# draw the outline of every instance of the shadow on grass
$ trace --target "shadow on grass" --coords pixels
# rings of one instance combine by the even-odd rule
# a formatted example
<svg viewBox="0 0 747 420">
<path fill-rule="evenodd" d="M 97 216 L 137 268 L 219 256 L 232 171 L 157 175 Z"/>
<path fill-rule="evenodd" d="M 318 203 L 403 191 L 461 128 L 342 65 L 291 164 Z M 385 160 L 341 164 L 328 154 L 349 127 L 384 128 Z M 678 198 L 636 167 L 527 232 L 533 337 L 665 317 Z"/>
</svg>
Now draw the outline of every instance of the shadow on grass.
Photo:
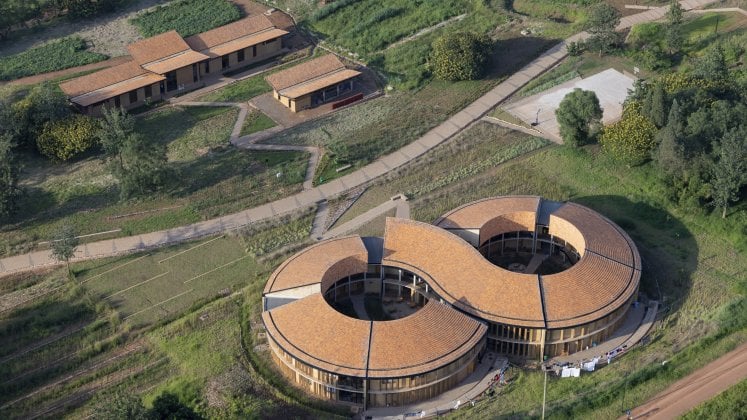
<svg viewBox="0 0 747 420">
<path fill-rule="evenodd" d="M 699 251 L 698 245 L 690 231 L 674 216 L 666 210 L 644 202 L 634 201 L 622 196 L 602 195 L 594 196 L 573 197 L 571 201 L 584 205 L 595 210 L 615 222 L 634 240 L 642 259 L 642 270 L 640 290 L 647 296 L 660 302 L 660 308 L 667 309 L 669 314 L 677 312 L 690 293 L 692 285 L 692 274 L 697 270 Z"/>
<path fill-rule="evenodd" d="M 510 75 L 518 71 L 525 66 L 538 57 L 545 51 L 561 41 L 562 40 L 525 36 L 527 37 L 513 38 L 496 41 L 491 52 L 485 78 L 494 78 L 499 79 Z"/>
</svg>

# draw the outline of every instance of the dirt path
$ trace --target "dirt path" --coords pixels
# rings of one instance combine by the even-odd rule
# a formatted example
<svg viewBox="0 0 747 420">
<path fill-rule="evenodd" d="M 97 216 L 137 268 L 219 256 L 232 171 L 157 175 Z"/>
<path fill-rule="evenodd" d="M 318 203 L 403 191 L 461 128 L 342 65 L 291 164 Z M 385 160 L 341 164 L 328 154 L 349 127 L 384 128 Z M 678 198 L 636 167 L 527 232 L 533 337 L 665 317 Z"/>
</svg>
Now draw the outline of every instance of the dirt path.
<svg viewBox="0 0 747 420">
<path fill-rule="evenodd" d="M 684 414 L 700 404 L 714 397 L 721 392 L 738 383 L 747 376 L 747 343 L 739 347 L 675 383 L 648 402 L 632 411 L 632 417 L 636 419 L 642 418 L 651 419 L 672 419 Z"/>
</svg>

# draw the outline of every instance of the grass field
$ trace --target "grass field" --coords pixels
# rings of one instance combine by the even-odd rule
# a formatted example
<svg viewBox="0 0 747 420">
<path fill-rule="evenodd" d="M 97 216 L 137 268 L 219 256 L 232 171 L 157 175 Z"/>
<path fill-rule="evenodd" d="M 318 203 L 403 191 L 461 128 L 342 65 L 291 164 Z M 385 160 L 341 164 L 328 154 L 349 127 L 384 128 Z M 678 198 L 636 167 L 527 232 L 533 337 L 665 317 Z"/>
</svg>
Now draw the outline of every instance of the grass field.
<svg viewBox="0 0 747 420">
<path fill-rule="evenodd" d="M 231 107 L 175 107 L 156 111 L 140 118 L 136 127 L 148 138 L 166 144 L 169 161 L 167 169 L 173 172 L 164 191 L 136 201 L 119 202 L 116 180 L 111 177 L 101 159 L 95 156 L 64 164 L 53 164 L 38 158 L 28 158 L 21 180 L 27 191 L 20 206 L 26 210 L 0 232 L 0 250 L 5 254 L 31 249 L 38 242 L 46 240 L 63 223 L 73 224 L 79 235 L 121 229 L 120 235 L 134 234 L 178 226 L 229 213 L 277 199 L 300 190 L 308 162 L 305 154 L 300 152 L 259 152 L 238 150 L 228 146 L 228 139 L 238 111 Z M 280 179 L 274 175 L 278 172 L 285 174 Z"/>
<path fill-rule="evenodd" d="M 264 79 L 265 74 L 260 74 L 243 80 L 232 83 L 227 86 L 201 96 L 195 100 L 206 102 L 244 102 L 249 100 L 264 93 L 271 92 L 271 88 Z"/>
<path fill-rule="evenodd" d="M 277 124 L 270 118 L 259 110 L 252 110 L 247 117 L 241 130 L 240 136 L 243 136 L 262 131 L 276 126 Z"/>
<path fill-rule="evenodd" d="M 85 40 L 74 37 L 69 37 L 55 41 L 12 55 L 0 57 L 0 80 L 11 80 L 33 75 L 55 71 L 97 62 L 107 59 L 105 55 L 88 51 Z"/>
<path fill-rule="evenodd" d="M 151 37 L 175 29 L 182 37 L 186 37 L 213 29 L 239 19 L 241 15 L 237 6 L 226 0 L 177 0 L 137 16 L 129 21 L 138 28 L 143 37 Z"/>
</svg>

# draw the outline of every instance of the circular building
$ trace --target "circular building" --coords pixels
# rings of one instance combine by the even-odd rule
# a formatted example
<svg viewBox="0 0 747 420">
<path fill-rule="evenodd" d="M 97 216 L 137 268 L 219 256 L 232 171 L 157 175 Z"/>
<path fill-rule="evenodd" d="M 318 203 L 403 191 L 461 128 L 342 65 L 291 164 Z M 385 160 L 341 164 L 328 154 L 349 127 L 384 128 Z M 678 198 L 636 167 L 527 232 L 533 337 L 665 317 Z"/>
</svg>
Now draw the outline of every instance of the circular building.
<svg viewBox="0 0 747 420">
<path fill-rule="evenodd" d="M 274 361 L 291 381 L 319 397 L 371 407 L 407 404 L 435 396 L 453 387 L 474 371 L 485 349 L 513 357 L 540 360 L 546 357 L 572 353 L 605 340 L 624 319 L 631 302 L 636 298 L 640 276 L 640 257 L 631 239 L 617 225 L 595 212 L 578 204 L 554 202 L 535 197 L 496 197 L 471 203 L 442 216 L 432 225 L 404 219 L 387 218 L 384 238 L 344 237 L 321 242 L 302 251 L 285 261 L 270 277 L 263 293 L 263 319 Z"/>
</svg>

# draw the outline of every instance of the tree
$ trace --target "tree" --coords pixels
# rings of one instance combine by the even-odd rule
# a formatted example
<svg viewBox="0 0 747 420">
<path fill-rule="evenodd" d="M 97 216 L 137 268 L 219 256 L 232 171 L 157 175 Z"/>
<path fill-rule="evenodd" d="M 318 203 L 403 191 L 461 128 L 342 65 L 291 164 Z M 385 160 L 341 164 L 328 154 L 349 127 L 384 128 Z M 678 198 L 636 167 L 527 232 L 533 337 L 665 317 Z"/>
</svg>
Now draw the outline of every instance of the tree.
<svg viewBox="0 0 747 420">
<path fill-rule="evenodd" d="M 51 249 L 52 255 L 57 261 L 66 263 L 68 274 L 71 274 L 69 262 L 72 257 L 74 256 L 76 247 L 78 246 L 79 242 L 74 229 L 68 225 L 63 225 L 61 229 L 57 233 L 54 239 L 51 243 Z"/>
<path fill-rule="evenodd" d="M 718 208 L 722 208 L 722 218 L 725 218 L 729 203 L 738 201 L 740 197 L 739 194 L 741 187 L 747 184 L 747 129 L 743 126 L 739 128 L 731 130 L 725 134 L 721 142 L 718 155 L 719 159 L 713 168 L 712 193 L 713 205 Z"/>
<path fill-rule="evenodd" d="M 36 148 L 36 139 L 41 133 L 45 124 L 61 120 L 69 116 L 71 111 L 65 96 L 58 87 L 50 83 L 43 83 L 32 88 L 24 98 L 13 103 L 11 107 L 13 112 L 14 128 L 18 144 L 32 148 Z"/>
<path fill-rule="evenodd" d="M 621 120 L 605 128 L 600 138 L 600 143 L 604 151 L 617 160 L 622 162 L 630 166 L 640 164 L 650 157 L 652 151 L 656 145 L 655 138 L 657 131 L 656 126 L 647 118 L 636 112 L 626 112 Z"/>
<path fill-rule="evenodd" d="M 616 47 L 619 42 L 619 37 L 616 31 L 616 28 L 620 22 L 620 13 L 613 7 L 606 3 L 598 3 L 591 8 L 588 21 L 587 20 L 586 29 L 590 36 L 587 42 L 589 49 L 598 50 L 600 56 Z"/>
<path fill-rule="evenodd" d="M 97 420 L 139 420 L 152 418 L 151 414 L 144 406 L 140 398 L 132 394 L 122 391 L 117 391 L 112 395 L 101 399 L 94 405 L 94 418 Z"/>
<path fill-rule="evenodd" d="M 678 0 L 670 0 L 670 4 L 667 15 L 666 42 L 669 50 L 669 54 L 673 54 L 679 52 L 684 44 L 684 37 L 682 29 L 684 10 Z"/>
<path fill-rule="evenodd" d="M 488 59 L 491 42 L 487 36 L 469 32 L 451 32 L 437 39 L 434 43 L 431 58 L 431 64 L 434 74 L 438 79 L 455 81 L 460 80 L 473 80 L 481 77 Z"/>
<path fill-rule="evenodd" d="M 667 117 L 669 110 L 668 98 L 665 89 L 661 83 L 655 83 L 653 87 L 647 90 L 642 109 L 644 115 L 650 119 L 658 128 L 664 127 L 667 121 Z"/>
<path fill-rule="evenodd" d="M 3 132 L 0 136 L 0 221 L 11 215 L 16 209 L 20 190 L 17 185 L 18 181 L 18 163 L 13 151 L 15 145 L 11 135 Z"/>
<path fill-rule="evenodd" d="M 130 134 L 125 140 L 118 155 L 118 159 L 111 163 L 113 175 L 119 180 L 120 188 L 120 198 L 125 199 L 135 196 L 140 196 L 158 189 L 165 183 L 166 175 L 165 171 L 166 157 L 165 148 L 159 144 L 148 143 L 140 136 L 136 134 Z"/>
<path fill-rule="evenodd" d="M 707 49 L 707 50 L 703 56 L 696 60 L 692 73 L 697 78 L 708 80 L 725 80 L 728 76 L 728 69 L 722 45 L 718 44 Z"/>
<path fill-rule="evenodd" d="M 603 113 L 596 95 L 593 91 L 586 91 L 576 88 L 565 96 L 556 111 L 556 117 L 560 127 L 560 134 L 563 140 L 564 144 L 575 147 L 582 145 L 590 141 L 594 136 L 601 125 L 601 120 Z"/>
<path fill-rule="evenodd" d="M 104 109 L 104 118 L 100 120 L 100 125 L 97 136 L 101 145 L 109 160 L 109 165 L 112 175 L 118 179 L 120 186 L 120 198 L 125 199 L 158 189 L 165 183 L 165 167 L 166 159 L 165 148 L 159 144 L 148 143 L 134 131 L 134 119 L 121 109 Z"/>
<path fill-rule="evenodd" d="M 89 117 L 81 115 L 76 115 L 70 118 L 45 124 L 41 133 L 37 138 L 37 149 L 43 155 L 51 159 L 65 161 L 87 150 L 95 144 L 97 125 L 93 119 Z"/>
</svg>

